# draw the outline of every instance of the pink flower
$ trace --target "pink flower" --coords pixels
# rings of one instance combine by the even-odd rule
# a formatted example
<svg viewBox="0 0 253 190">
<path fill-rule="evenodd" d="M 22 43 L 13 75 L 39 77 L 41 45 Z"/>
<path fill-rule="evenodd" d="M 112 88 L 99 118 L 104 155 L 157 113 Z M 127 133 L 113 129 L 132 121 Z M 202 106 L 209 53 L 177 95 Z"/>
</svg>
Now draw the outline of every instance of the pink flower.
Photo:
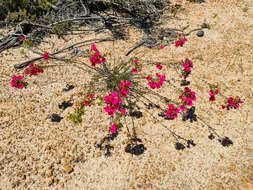
<svg viewBox="0 0 253 190">
<path fill-rule="evenodd" d="M 215 95 L 211 89 L 209 92 L 210 96 L 215 96 Z"/>
<path fill-rule="evenodd" d="M 218 94 L 219 92 L 219 90 L 217 88 L 215 91 L 215 94 Z"/>
<path fill-rule="evenodd" d="M 178 114 L 180 110 L 179 109 L 175 109 L 172 111 L 176 114 Z"/>
<path fill-rule="evenodd" d="M 166 81 L 166 75 L 162 75 L 161 77 L 160 75 L 160 81 L 162 82 Z"/>
<path fill-rule="evenodd" d="M 10 84 L 11 86 L 17 88 L 22 89 L 24 86 L 24 82 L 22 81 L 23 77 L 24 76 L 14 76 L 16 75 L 12 76 L 12 80 Z"/>
<path fill-rule="evenodd" d="M 14 80 L 12 81 L 11 82 L 11 86 L 14 87 L 15 87 L 16 83 L 16 81 Z"/>
<path fill-rule="evenodd" d="M 84 99 L 84 103 L 87 107 L 89 105 L 89 101 L 85 100 Z"/>
<path fill-rule="evenodd" d="M 98 57 L 100 54 L 99 50 L 98 52 L 97 50 L 94 55 L 96 57 Z"/>
<path fill-rule="evenodd" d="M 187 98 L 183 101 L 189 106 L 192 106 L 192 99 L 191 98 Z"/>
<path fill-rule="evenodd" d="M 102 57 L 102 60 L 105 64 L 107 62 L 106 58 Z"/>
<path fill-rule="evenodd" d="M 93 96 L 95 95 L 91 94 L 88 96 L 92 99 L 95 97 Z"/>
<path fill-rule="evenodd" d="M 132 71 L 132 73 L 137 74 L 138 72 L 139 71 L 135 68 L 133 68 Z"/>
<path fill-rule="evenodd" d="M 190 92 L 191 90 L 187 87 L 185 87 L 184 90 L 186 92 Z"/>
<path fill-rule="evenodd" d="M 16 79 L 18 80 L 22 80 L 23 78 L 23 76 L 17 76 Z"/>
<path fill-rule="evenodd" d="M 169 104 L 169 109 L 174 109 L 174 105 L 173 104 Z"/>
<path fill-rule="evenodd" d="M 180 111 L 181 110 L 184 112 L 186 108 L 185 109 L 185 105 L 183 105 L 180 107 Z"/>
<path fill-rule="evenodd" d="M 114 113 L 112 109 L 107 105 L 104 109 L 108 114 L 109 115 L 113 115 L 113 113 Z"/>
<path fill-rule="evenodd" d="M 138 63 L 138 60 L 136 59 L 133 60 L 134 63 Z"/>
<path fill-rule="evenodd" d="M 110 102 L 110 96 L 105 96 L 104 99 L 105 102 L 109 104 Z"/>
<path fill-rule="evenodd" d="M 157 64 L 156 67 L 157 69 L 162 70 L 163 67 L 161 66 L 163 65 Z"/>
<path fill-rule="evenodd" d="M 95 51 L 97 50 L 96 47 L 96 46 L 97 45 L 93 44 L 92 43 L 91 48 L 94 52 Z"/>
<path fill-rule="evenodd" d="M 115 122 L 114 122 L 110 130 L 110 131 L 112 134 L 117 133 L 118 133 L 117 128 Z"/>
<path fill-rule="evenodd" d="M 26 40 L 26 39 L 23 35 L 20 40 L 22 41 Z"/>
<path fill-rule="evenodd" d="M 30 66 L 25 69 L 25 74 L 28 75 L 32 76 L 33 75 L 37 75 L 39 73 L 43 73 L 44 72 L 42 68 L 38 67 L 37 66 L 36 68 L 34 63 L 30 63 L 29 65 Z"/>
<path fill-rule="evenodd" d="M 161 44 L 160 49 L 164 49 L 164 46 L 162 45 Z"/>
<path fill-rule="evenodd" d="M 171 119 L 177 118 L 177 114 L 178 114 L 180 110 L 175 107 L 174 106 L 173 104 L 169 104 L 169 108 L 167 112 L 166 111 L 166 116 L 170 118 Z"/>
<path fill-rule="evenodd" d="M 209 101 L 214 102 L 215 101 L 215 97 L 214 96 L 210 96 Z"/>
<path fill-rule="evenodd" d="M 48 53 L 44 53 L 43 56 L 43 58 L 46 62 L 48 60 L 48 56 L 49 54 Z"/>
<path fill-rule="evenodd" d="M 187 72 L 191 71 L 191 69 L 192 68 L 188 67 L 186 68 L 185 69 L 186 73 Z"/>
<path fill-rule="evenodd" d="M 126 112 L 127 111 L 123 108 L 120 109 L 120 110 L 122 114 L 125 114 Z"/>
<path fill-rule="evenodd" d="M 180 41 L 175 41 L 175 47 L 182 46 L 184 44 Z"/>
<path fill-rule="evenodd" d="M 152 77 L 151 76 L 147 76 L 147 80 L 152 80 Z"/>
<path fill-rule="evenodd" d="M 244 102 L 237 97 L 236 98 L 230 97 L 229 97 L 225 103 L 227 104 L 225 105 L 223 105 L 222 108 L 224 109 L 226 107 L 228 111 L 230 108 L 238 109 L 240 107 L 239 103 L 240 104 Z"/>
<path fill-rule="evenodd" d="M 177 41 L 175 41 L 175 47 L 181 46 L 182 48 L 184 44 L 187 40 L 184 36 L 184 38 L 182 38 L 182 34 L 179 34 L 178 36 L 179 40 Z"/>
<path fill-rule="evenodd" d="M 110 94 L 112 98 L 113 97 L 118 97 L 120 95 L 116 92 L 114 92 Z"/>
<path fill-rule="evenodd" d="M 18 77 L 14 75 L 13 77 L 12 75 L 12 80 L 16 80 L 17 78 Z"/>
<path fill-rule="evenodd" d="M 29 66 L 30 67 L 32 67 L 36 65 L 34 63 L 30 63 Z"/>
<path fill-rule="evenodd" d="M 22 89 L 24 87 L 23 83 L 18 83 L 17 88 L 18 88 Z"/>
</svg>

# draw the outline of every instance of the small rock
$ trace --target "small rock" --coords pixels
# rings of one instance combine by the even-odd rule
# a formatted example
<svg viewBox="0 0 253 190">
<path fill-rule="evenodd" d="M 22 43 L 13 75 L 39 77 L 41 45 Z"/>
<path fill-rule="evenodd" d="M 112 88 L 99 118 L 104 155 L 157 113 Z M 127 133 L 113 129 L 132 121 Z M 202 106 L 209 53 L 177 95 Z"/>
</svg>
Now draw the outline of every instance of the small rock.
<svg viewBox="0 0 253 190">
<path fill-rule="evenodd" d="M 5 138 L 8 138 L 13 134 L 9 131 L 7 131 L 5 136 L 7 137 Z"/>
<path fill-rule="evenodd" d="M 70 173 L 74 170 L 73 169 L 71 166 L 67 165 L 64 166 L 64 170 L 66 173 Z"/>
<path fill-rule="evenodd" d="M 197 36 L 199 37 L 203 37 L 204 35 L 204 31 L 201 30 L 197 32 Z"/>
<path fill-rule="evenodd" d="M 46 174 L 47 177 L 51 177 L 53 174 L 52 170 L 49 170 Z"/>
<path fill-rule="evenodd" d="M 201 28 L 208 28 L 208 25 L 205 23 L 204 22 L 201 26 Z"/>
<path fill-rule="evenodd" d="M 46 181 L 47 186 L 51 186 L 54 180 L 53 178 L 48 178 Z"/>
<path fill-rule="evenodd" d="M 215 137 L 212 133 L 207 137 L 211 140 L 213 140 Z"/>
<path fill-rule="evenodd" d="M 22 155 L 21 157 L 20 155 L 20 160 L 23 161 L 26 159 L 26 156 Z"/>
<path fill-rule="evenodd" d="M 22 174 L 20 175 L 22 176 L 20 176 L 22 180 L 25 180 L 26 179 L 26 175 Z"/>
</svg>

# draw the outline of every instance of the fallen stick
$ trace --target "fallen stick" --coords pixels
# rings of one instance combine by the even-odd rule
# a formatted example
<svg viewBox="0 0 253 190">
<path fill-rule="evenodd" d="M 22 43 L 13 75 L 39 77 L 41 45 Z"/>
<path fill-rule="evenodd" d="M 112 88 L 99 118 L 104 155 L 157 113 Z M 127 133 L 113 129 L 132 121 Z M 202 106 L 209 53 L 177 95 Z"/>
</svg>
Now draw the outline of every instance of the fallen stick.
<svg viewBox="0 0 253 190">
<path fill-rule="evenodd" d="M 68 60 L 64 60 L 61 58 L 57 58 L 52 55 L 54 55 L 64 52 L 64 51 L 74 47 L 81 44 L 94 41 L 102 42 L 103 41 L 112 41 L 115 39 L 113 38 L 105 38 L 103 39 L 95 39 L 87 40 L 73 44 L 64 48 L 53 53 L 49 53 L 49 58 L 50 58 L 66 61 Z M 26 61 L 19 64 L 15 64 L 14 67 L 16 69 L 21 69 L 29 65 L 29 63 L 39 60 L 43 58 L 43 56 L 39 56 L 39 57 L 34 58 Z"/>
</svg>

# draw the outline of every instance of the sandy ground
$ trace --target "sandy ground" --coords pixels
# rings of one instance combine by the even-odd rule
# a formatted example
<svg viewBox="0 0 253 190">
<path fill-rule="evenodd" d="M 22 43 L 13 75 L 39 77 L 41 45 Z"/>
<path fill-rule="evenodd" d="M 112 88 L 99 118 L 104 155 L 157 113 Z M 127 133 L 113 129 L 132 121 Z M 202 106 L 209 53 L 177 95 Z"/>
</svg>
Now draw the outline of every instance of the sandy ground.
<svg viewBox="0 0 253 190">
<path fill-rule="evenodd" d="M 71 63 L 64 63 L 52 60 L 42 64 L 52 65 L 42 74 L 28 78 L 29 85 L 27 89 L 18 90 L 10 86 L 11 76 L 24 73 L 15 71 L 12 65 L 28 59 L 21 53 L 22 47 L 6 51 L 1 53 L 0 74 L 1 78 L 0 101 L 0 190 L 17 189 L 86 189 L 107 190 L 122 189 L 172 190 L 223 189 L 231 190 L 248 189 L 253 189 L 253 68 L 253 5 L 251 0 L 211 1 L 201 4 L 194 4 L 187 1 L 176 1 L 182 4 L 185 9 L 177 14 L 177 19 L 169 19 L 164 22 L 164 26 L 178 28 L 189 24 L 191 29 L 198 28 L 203 22 L 205 18 L 210 25 L 210 30 L 206 29 L 204 37 L 200 38 L 193 31 L 184 47 L 176 48 L 171 45 L 163 49 L 150 49 L 143 47 L 139 48 L 132 54 L 140 57 L 143 64 L 148 61 L 167 63 L 163 71 L 169 79 L 180 77 L 168 63 L 179 61 L 188 57 L 194 62 L 194 68 L 190 78 L 191 83 L 190 88 L 197 92 L 196 112 L 197 116 L 205 121 L 222 137 L 228 136 L 233 142 L 232 146 L 224 147 L 218 142 L 217 137 L 211 141 L 208 137 L 210 131 L 199 121 L 192 123 L 184 122 L 179 119 L 171 121 L 165 120 L 156 122 L 145 110 L 143 117 L 135 120 L 137 136 L 142 139 L 143 143 L 147 149 L 142 155 L 136 156 L 126 153 L 124 149 L 127 143 L 127 131 L 124 127 L 119 135 L 111 144 L 114 148 L 111 157 L 104 157 L 104 151 L 95 148 L 94 144 L 102 139 L 106 135 L 109 128 L 109 120 L 101 107 L 88 108 L 82 125 L 74 126 L 65 116 L 74 109 L 70 107 L 63 111 L 57 105 L 68 100 L 75 101 L 82 84 L 88 80 L 87 73 Z M 104 53 L 110 53 L 117 58 L 124 55 L 143 35 L 140 31 L 129 27 L 127 40 L 119 40 L 115 42 L 105 42 L 97 44 L 100 51 Z M 223 101 L 222 97 L 217 98 L 216 104 L 209 104 L 209 86 L 201 78 L 210 83 L 217 83 L 221 86 L 220 91 L 225 96 L 240 96 L 246 102 L 237 110 L 221 110 L 220 105 Z M 48 42 L 41 44 L 40 48 L 50 52 L 81 40 L 109 36 L 109 32 L 104 34 L 68 36 L 66 42 L 53 36 L 44 40 Z M 175 149 L 176 141 L 167 129 L 161 127 L 160 122 L 182 137 L 194 140 L 197 146 L 179 151 Z M 178 95 L 169 86 L 158 91 L 175 99 Z M 63 117 L 60 123 L 52 123 L 49 116 L 55 112 Z M 76 87 L 68 92 L 61 92 L 68 83 Z M 29 50 L 24 50 L 27 57 L 35 57 Z M 79 60 L 88 61 L 85 57 Z M 130 119 L 127 125 L 131 128 Z M 156 110 L 150 110 L 151 115 Z M 51 42 L 55 42 L 54 48 Z M 90 47 L 83 47 L 84 50 Z"/>
</svg>

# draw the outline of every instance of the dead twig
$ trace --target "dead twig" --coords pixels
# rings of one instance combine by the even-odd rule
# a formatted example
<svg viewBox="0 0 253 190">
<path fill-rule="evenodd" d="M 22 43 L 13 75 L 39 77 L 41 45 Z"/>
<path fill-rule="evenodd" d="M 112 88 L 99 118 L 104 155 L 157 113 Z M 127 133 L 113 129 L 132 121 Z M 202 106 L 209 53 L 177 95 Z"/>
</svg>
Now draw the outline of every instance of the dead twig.
<svg viewBox="0 0 253 190">
<path fill-rule="evenodd" d="M 49 53 L 49 58 L 57 59 L 59 60 L 66 61 L 68 61 L 64 59 L 64 60 L 61 58 L 57 58 L 52 55 L 56 55 L 65 51 L 66 50 L 74 48 L 75 46 L 89 42 L 95 41 L 97 42 L 108 41 L 112 41 L 115 39 L 113 38 L 105 38 L 103 39 L 95 39 L 87 40 L 73 44 L 64 48 L 53 53 Z M 43 56 L 39 56 L 39 57 L 34 58 L 26 61 L 19 64 L 15 64 L 14 67 L 16 69 L 21 69 L 29 65 L 29 63 L 39 60 L 43 58 Z"/>
<path fill-rule="evenodd" d="M 141 46 L 147 41 L 145 40 L 142 41 L 138 43 L 127 52 L 125 56 L 127 56 L 136 49 Z"/>
</svg>

